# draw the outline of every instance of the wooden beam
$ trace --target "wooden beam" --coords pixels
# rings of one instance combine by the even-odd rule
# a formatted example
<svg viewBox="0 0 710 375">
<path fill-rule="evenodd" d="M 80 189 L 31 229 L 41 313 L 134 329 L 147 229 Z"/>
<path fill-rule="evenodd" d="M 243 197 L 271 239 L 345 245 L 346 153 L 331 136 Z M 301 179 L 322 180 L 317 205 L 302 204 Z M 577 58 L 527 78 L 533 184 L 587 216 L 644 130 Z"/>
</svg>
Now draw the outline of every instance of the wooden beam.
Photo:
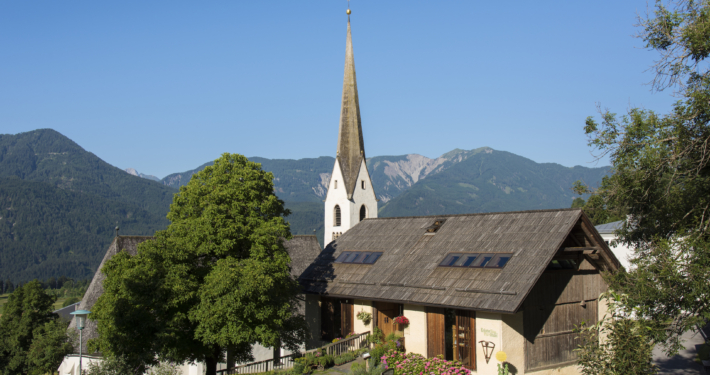
<svg viewBox="0 0 710 375">
<path fill-rule="evenodd" d="M 597 242 L 595 237 L 592 233 L 588 228 L 585 221 L 583 220 L 582 219 L 581 226 L 581 227 L 587 237 L 597 243 L 596 244 L 598 248 L 602 245 Z M 614 265 L 618 268 L 619 265 L 614 263 L 607 253 L 604 251 L 599 251 L 602 256 L 603 260 L 606 264 L 607 266 Z"/>
<path fill-rule="evenodd" d="M 601 250 L 600 248 L 596 247 L 565 247 L 564 249 L 563 247 L 563 252 L 581 252 L 584 254 L 593 254 Z"/>
</svg>

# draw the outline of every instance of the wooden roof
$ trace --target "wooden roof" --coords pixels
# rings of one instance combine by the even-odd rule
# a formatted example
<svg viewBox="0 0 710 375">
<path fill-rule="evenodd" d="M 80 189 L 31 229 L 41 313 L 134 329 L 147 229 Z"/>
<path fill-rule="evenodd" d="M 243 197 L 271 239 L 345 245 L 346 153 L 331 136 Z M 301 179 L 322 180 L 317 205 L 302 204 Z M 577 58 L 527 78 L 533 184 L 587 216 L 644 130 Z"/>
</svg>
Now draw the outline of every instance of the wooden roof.
<svg viewBox="0 0 710 375">
<path fill-rule="evenodd" d="M 516 312 L 529 292 L 552 259 L 560 252 L 595 249 L 589 259 L 601 268 L 618 269 L 618 262 L 580 209 L 551 210 L 415 217 L 366 219 L 329 244 L 312 264 L 301 276 L 300 280 L 305 292 L 335 296 L 510 313 Z M 514 253 L 504 269 L 437 267 L 446 255 L 453 252 L 488 253 Z M 382 256 L 374 265 L 332 263 L 344 251 L 382 251 Z M 446 222 L 434 233 L 428 233 L 427 228 L 442 218 Z"/>
</svg>

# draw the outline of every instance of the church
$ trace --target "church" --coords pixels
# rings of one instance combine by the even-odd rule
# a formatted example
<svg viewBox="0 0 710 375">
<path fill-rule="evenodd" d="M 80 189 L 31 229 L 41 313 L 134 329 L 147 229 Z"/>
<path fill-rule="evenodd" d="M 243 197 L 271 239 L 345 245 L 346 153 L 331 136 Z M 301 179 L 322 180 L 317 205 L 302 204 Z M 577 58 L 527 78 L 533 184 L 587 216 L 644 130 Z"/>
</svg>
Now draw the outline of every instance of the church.
<svg viewBox="0 0 710 375">
<path fill-rule="evenodd" d="M 368 172 L 361 120 L 350 21 L 348 9 L 345 65 L 336 157 L 324 204 L 325 248 L 321 249 L 314 236 L 295 236 L 286 246 L 292 259 L 292 276 L 300 281 L 304 295 L 302 310 L 309 325 L 310 334 L 302 346 L 308 351 L 351 333 L 372 332 L 375 327 L 386 333 L 396 332 L 404 337 L 406 350 L 430 357 L 440 356 L 457 361 L 478 374 L 497 374 L 497 364 L 505 362 L 518 374 L 578 374 L 574 350 L 577 344 L 573 328 L 583 322 L 595 322 L 603 318 L 607 307 L 598 297 L 607 289 L 600 272 L 620 269 L 619 261 L 581 209 L 567 209 L 411 217 L 378 218 L 378 200 Z M 121 250 L 135 254 L 137 244 L 147 238 L 117 236 L 101 264 Z M 103 274 L 98 270 L 79 308 L 90 310 L 102 292 Z M 256 346 L 254 353 L 258 360 L 268 360 L 290 354 L 278 349 Z M 76 367 L 70 355 L 60 367 L 60 374 L 75 374 Z M 198 365 L 183 365 L 184 375 L 202 374 Z M 373 319 L 367 324 L 354 317 L 360 312 L 370 313 Z M 409 322 L 405 325 L 395 324 L 395 317 L 405 316 Z"/>
</svg>

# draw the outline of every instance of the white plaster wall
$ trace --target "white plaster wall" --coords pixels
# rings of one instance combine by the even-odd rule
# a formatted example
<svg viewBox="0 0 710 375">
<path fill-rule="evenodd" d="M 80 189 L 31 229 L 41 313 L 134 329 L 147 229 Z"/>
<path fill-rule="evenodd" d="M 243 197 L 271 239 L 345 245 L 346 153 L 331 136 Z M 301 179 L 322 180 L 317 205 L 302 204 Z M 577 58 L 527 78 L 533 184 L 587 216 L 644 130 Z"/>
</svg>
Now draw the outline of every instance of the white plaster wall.
<svg viewBox="0 0 710 375">
<path fill-rule="evenodd" d="M 364 160 L 362 161 L 352 199 L 348 199 L 347 193 L 339 163 L 336 159 L 326 195 L 325 204 L 325 222 L 324 243 L 327 244 L 331 242 L 333 238 L 333 233 L 344 233 L 359 222 L 360 207 L 364 204 L 367 209 L 367 218 L 377 218 L 377 201 L 373 186 Z M 341 224 L 338 228 L 334 226 L 334 209 L 336 205 L 340 206 L 341 212 Z M 365 181 L 365 189 L 362 188 L 362 181 Z M 337 189 L 335 186 L 337 180 Z"/>
<path fill-rule="evenodd" d="M 325 211 L 324 215 L 325 219 L 324 245 L 332 242 L 333 232 L 344 233 L 350 228 L 351 209 L 352 209 L 350 200 L 348 200 L 346 190 L 338 160 L 336 159 L 328 189 L 325 201 Z M 341 226 L 334 228 L 334 207 L 339 204 L 341 211 Z M 337 188 L 334 187 L 337 180 Z"/>
<path fill-rule="evenodd" d="M 405 345 L 407 353 L 417 353 L 426 356 L 427 354 L 427 326 L 426 309 L 424 306 L 410 305 L 405 304 L 403 307 L 403 315 L 409 319 L 410 323 L 404 330 Z"/>
<path fill-rule="evenodd" d="M 366 325 L 361 320 L 357 319 L 357 315 L 360 311 L 364 311 L 372 315 L 372 302 L 365 300 L 354 300 L 354 305 L 353 309 L 354 315 L 354 326 L 353 328 L 355 333 L 362 333 L 368 331 L 372 333 L 373 322 L 372 321 L 374 318 Z"/>
<path fill-rule="evenodd" d="M 617 238 L 615 234 L 606 233 L 604 234 L 600 234 L 604 241 L 609 241 L 609 247 L 620 262 L 621 264 L 627 271 L 630 270 L 631 263 L 630 263 L 629 259 L 633 254 L 633 250 L 624 244 L 620 243 L 615 246 L 612 246 L 611 243 Z"/>
<path fill-rule="evenodd" d="M 377 218 L 377 202 L 375 194 L 366 164 L 362 161 L 359 172 L 355 189 L 353 192 L 352 200 L 350 203 L 351 207 L 350 212 L 350 221 L 352 227 L 360 222 L 360 209 L 363 204 L 367 207 L 367 218 Z M 362 181 L 365 181 L 365 189 L 362 188 Z"/>
<path fill-rule="evenodd" d="M 502 350 L 503 323 L 501 314 L 481 312 L 476 312 L 476 333 L 475 337 L 476 343 L 476 366 L 478 374 L 497 374 L 497 361 L 495 357 L 496 353 Z M 495 346 L 492 352 L 490 360 L 486 364 L 484 349 L 479 341 L 485 341 L 492 342 Z"/>
<path fill-rule="evenodd" d="M 510 370 L 514 368 L 518 374 L 524 373 L 525 363 L 525 341 L 523 327 L 523 310 L 515 314 L 502 314 L 502 351 L 506 353 L 506 362 L 511 365 Z M 499 363 L 495 357 L 495 352 L 490 360 Z"/>
<path fill-rule="evenodd" d="M 79 354 L 76 355 L 71 355 L 65 356 L 57 371 L 58 371 L 60 375 L 79 375 Z M 89 369 L 89 363 L 94 363 L 102 361 L 102 359 L 98 357 L 91 357 L 83 356 L 81 363 L 82 373 Z"/>
</svg>

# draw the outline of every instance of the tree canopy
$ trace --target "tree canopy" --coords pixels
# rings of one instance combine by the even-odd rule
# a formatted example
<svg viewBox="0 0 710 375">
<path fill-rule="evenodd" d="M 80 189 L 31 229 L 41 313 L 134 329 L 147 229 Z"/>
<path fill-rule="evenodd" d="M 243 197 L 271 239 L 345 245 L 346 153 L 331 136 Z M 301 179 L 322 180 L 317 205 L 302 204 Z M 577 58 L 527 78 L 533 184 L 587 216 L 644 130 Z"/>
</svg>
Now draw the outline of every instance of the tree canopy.
<svg viewBox="0 0 710 375">
<path fill-rule="evenodd" d="M 16 289 L 10 296 L 4 307 L 2 317 L 0 317 L 0 374 L 44 374 L 55 371 L 61 362 L 65 355 L 72 352 L 71 341 L 66 332 L 67 324 L 59 319 L 56 314 L 51 313 L 55 297 L 45 292 L 40 283 L 34 280 Z"/>
<path fill-rule="evenodd" d="M 139 245 L 137 255 L 132 257 L 122 252 L 108 261 L 102 270 L 107 277 L 104 283 L 105 292 L 95 304 L 90 318 L 98 322 L 99 338 L 90 342 L 90 349 L 102 351 L 105 355 L 124 358 L 139 373 L 160 360 L 175 362 L 198 361 L 207 363 L 207 375 L 215 373 L 217 363 L 229 349 L 239 361 L 250 360 L 252 344 L 259 343 L 265 346 L 282 345 L 295 350 L 305 337 L 305 319 L 296 311 L 298 286 L 290 273 L 290 259 L 283 242 L 291 237 L 285 217 L 289 212 L 274 194 L 273 175 L 262 170 L 260 166 L 237 154 L 223 154 L 214 164 L 195 174 L 173 199 L 168 216 L 171 223 L 167 229 L 156 233 L 154 239 Z"/>
<path fill-rule="evenodd" d="M 710 77 L 707 58 L 710 53 L 710 5 L 708 1 L 678 0 L 667 5 L 658 1 L 653 13 L 639 19 L 639 36 L 648 48 L 659 52 L 660 57 L 653 68 L 656 74 L 651 88 L 660 91 L 671 88 L 679 98 L 670 113 L 663 115 L 642 108 L 632 108 L 622 117 L 608 111 L 600 111 L 601 119 L 587 118 L 585 129 L 590 138 L 590 145 L 599 151 L 599 156 L 609 155 L 614 173 L 603 180 L 601 187 L 595 194 L 601 207 L 628 214 L 628 219 L 619 234 L 621 241 L 637 249 L 632 262 L 633 271 L 616 274 L 611 280 L 611 287 L 624 293 L 627 308 L 643 318 L 653 334 L 654 341 L 665 343 L 669 354 L 680 349 L 679 335 L 710 319 L 710 242 L 708 230 L 710 215 L 710 126 Z"/>
</svg>

